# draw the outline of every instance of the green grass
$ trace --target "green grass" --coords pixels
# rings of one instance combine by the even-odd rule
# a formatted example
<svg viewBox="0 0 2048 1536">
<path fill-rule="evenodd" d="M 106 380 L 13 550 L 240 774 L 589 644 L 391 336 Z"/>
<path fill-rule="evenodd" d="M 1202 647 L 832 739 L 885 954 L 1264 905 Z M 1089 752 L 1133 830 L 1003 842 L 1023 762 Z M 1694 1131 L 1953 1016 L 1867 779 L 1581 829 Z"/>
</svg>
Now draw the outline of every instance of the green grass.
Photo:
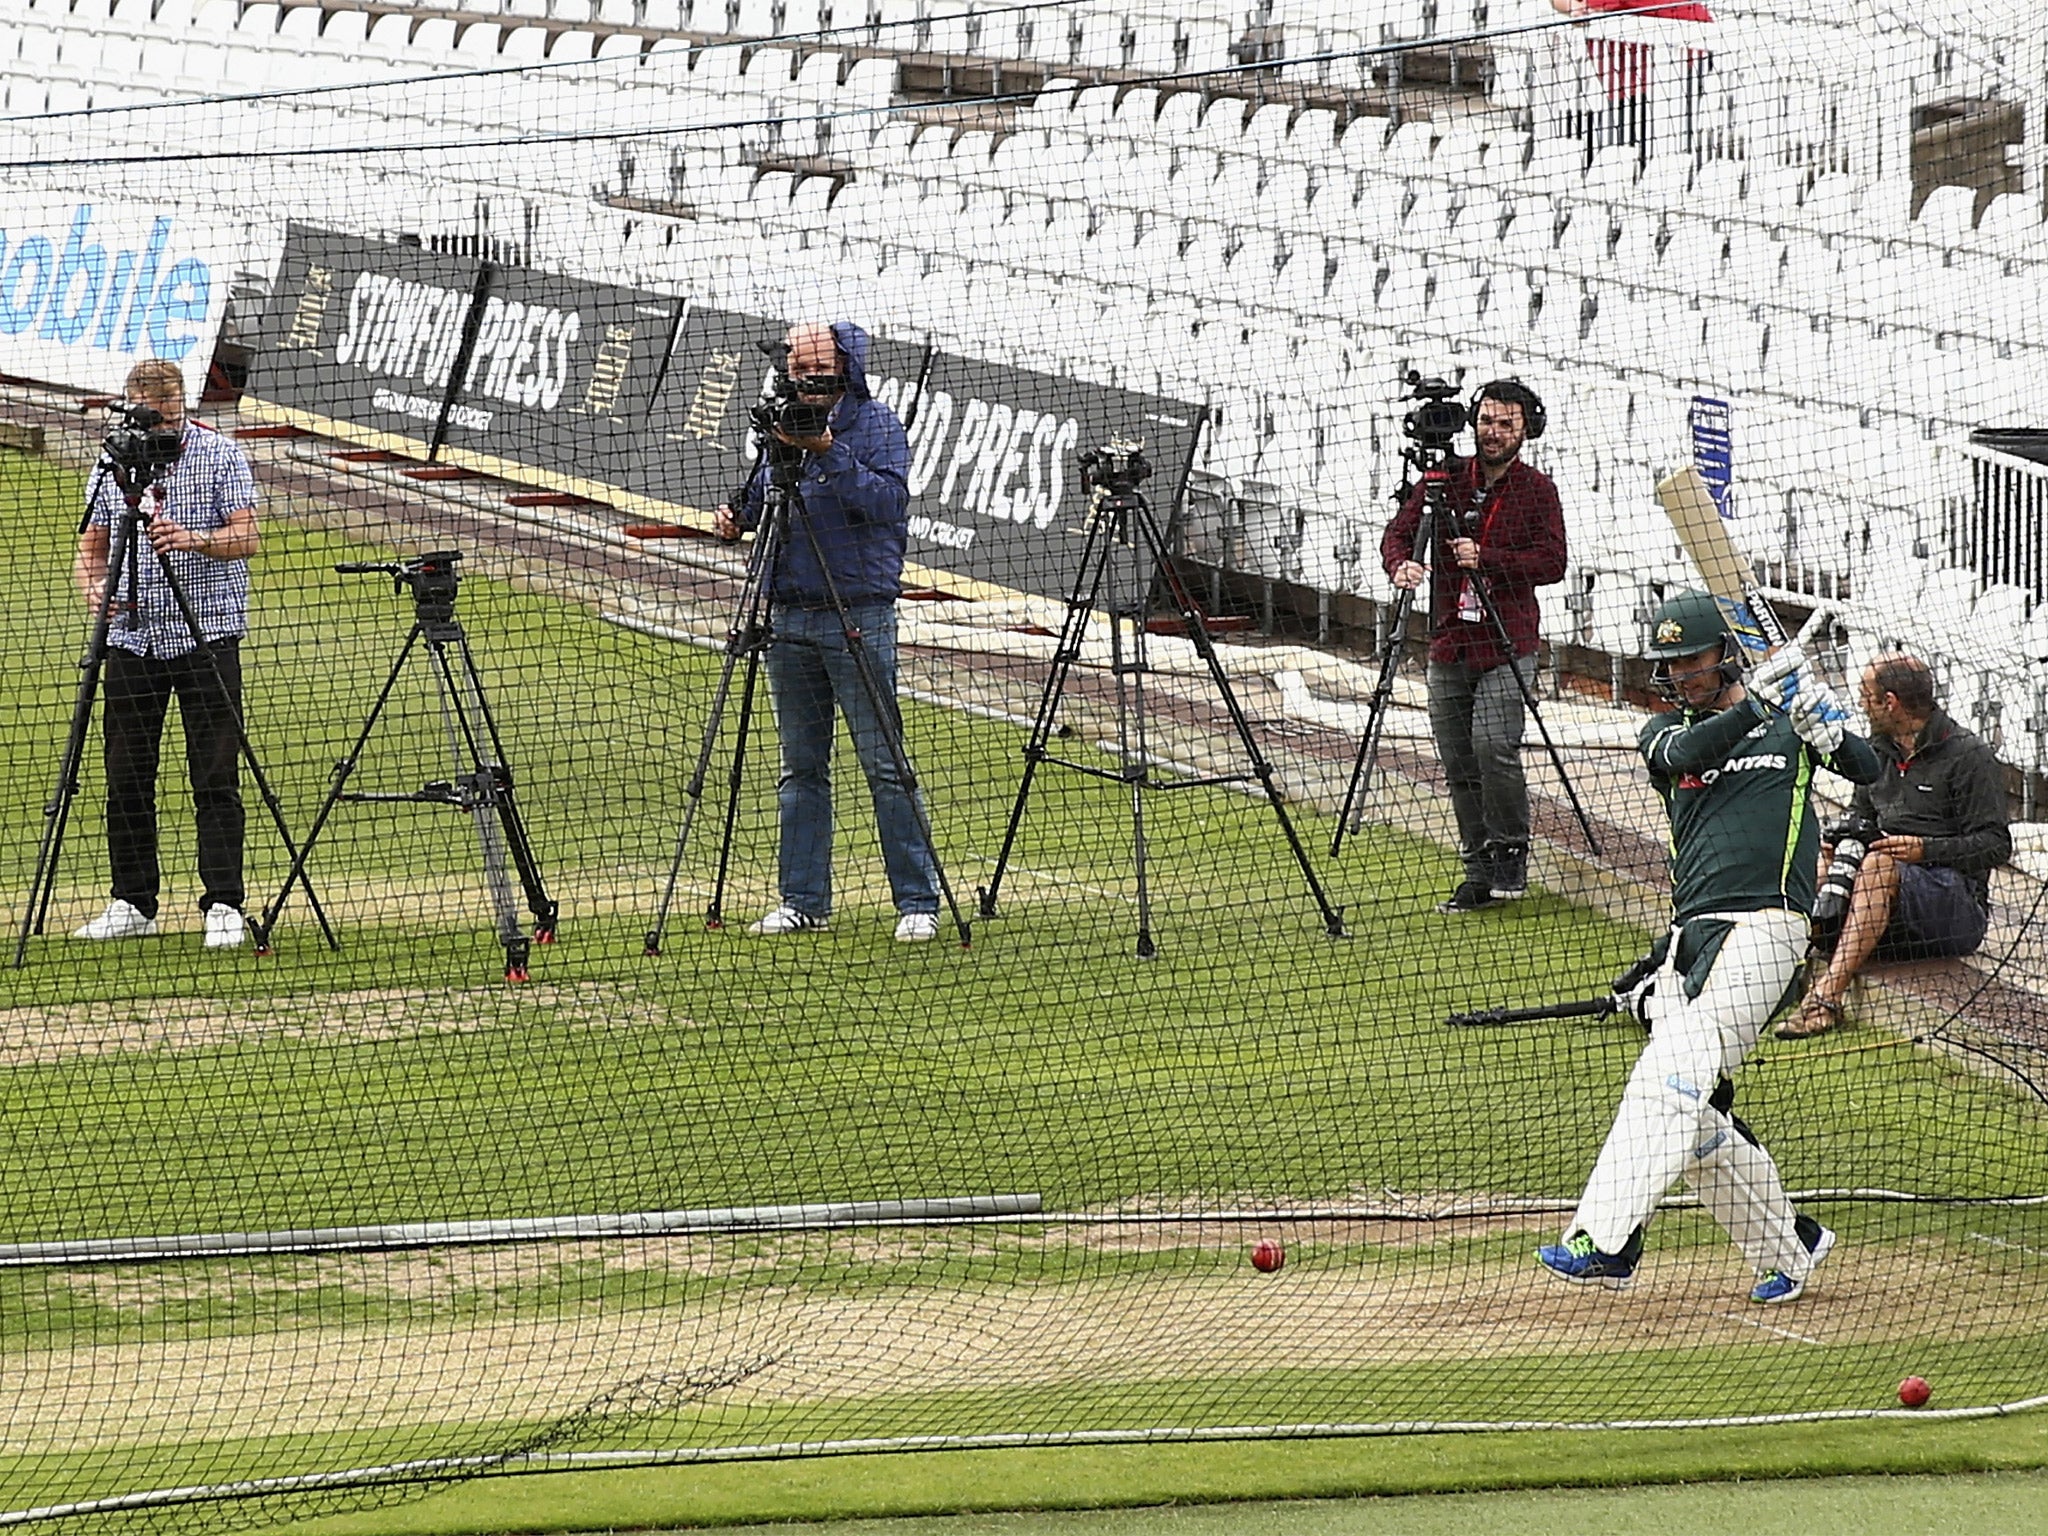
<svg viewBox="0 0 2048 1536">
<path fill-rule="evenodd" d="M 465 1536 L 472 1532 L 697 1528 L 807 1521 L 865 1536 L 848 1518 L 955 1516 L 933 1530 L 968 1532 L 1330 1531 L 1495 1533 L 1564 1525 L 1660 1532 L 1806 1528 L 2018 1535 L 2048 1503 L 2037 1469 L 2048 1467 L 2048 1420 L 2035 1416 L 2001 1421 L 1784 1425 L 1739 1430 L 1494 1434 L 1355 1440 L 965 1452 L 493 1478 L 454 1487 L 401 1506 L 305 1523 L 307 1536 Z M 976 1511 L 1103 1511 L 1097 1514 L 973 1516 Z M 924 1526 L 890 1524 L 874 1536 L 912 1536 Z M 1882 1478 L 1845 1487 L 1816 1479 Z M 1719 1516 L 1729 1504 L 1750 1518 Z"/>
<path fill-rule="evenodd" d="M 1161 957 L 1135 961 L 1127 804 L 1114 786 L 1045 771 L 995 921 L 976 922 L 973 946 L 895 947 L 857 772 L 841 771 L 841 897 L 831 933 L 785 944 L 703 929 L 724 779 L 715 778 L 685 864 L 685 898 L 660 958 L 640 946 L 675 832 L 718 658 L 624 630 L 527 574 L 464 581 L 462 602 L 564 928 L 525 990 L 502 985 L 468 821 L 444 808 L 343 806 L 312 868 L 343 945 L 330 953 L 297 902 L 270 958 L 203 953 L 191 933 L 191 853 L 172 733 L 163 795 L 169 936 L 105 949 L 39 938 L 24 970 L 1 970 L 0 1242 L 991 1192 L 1037 1192 L 1050 1210 L 1378 1202 L 1401 1195 L 1573 1196 L 1641 1039 L 1632 1026 L 1576 1023 L 1482 1032 L 1442 1028 L 1449 1009 L 1589 994 L 1639 949 L 1641 934 L 1548 893 L 1470 925 L 1432 912 L 1454 862 L 1432 842 L 1375 828 L 1331 865 L 1321 818 L 1296 812 L 1356 936 L 1327 938 L 1266 809 L 1239 793 L 1192 788 L 1148 802 Z M 818 1347 L 747 1329 L 789 1298 L 864 1308 L 864 1318 L 958 1297 L 969 1338 L 1041 1295 L 1096 1295 L 1105 1344 L 1145 1298 L 1202 1310 L 1241 1293 L 1244 1229 L 1220 1225 L 1121 1248 L 1085 1228 L 931 1233 L 896 1251 L 874 1235 L 717 1238 L 636 1267 L 615 1247 L 357 1258 L 234 1258 L 84 1271 L 0 1270 L 0 1357 L 62 1365 L 92 1348 L 212 1361 L 229 1344 L 274 1356 L 266 1382 L 344 1370 L 348 1348 L 402 1359 L 464 1329 L 555 1327 L 565 1361 L 643 1333 L 631 1370 L 684 1376 Z M 1334 1337 L 1330 1365 L 962 1388 L 917 1380 L 681 1408 L 673 1382 L 578 1430 L 577 1444 L 653 1444 L 1043 1427 L 1742 1412 L 1755 1403 L 1861 1407 L 1912 1363 L 1864 1335 L 1797 1351 L 1765 1334 L 1736 1348 L 1631 1347 L 1588 1323 L 1574 1343 L 1530 1344 L 1504 1321 L 1496 1349 L 1361 1368 Z M 2040 1106 L 2000 1076 L 1923 1053 L 1766 1051 L 1744 1082 L 1743 1106 L 1797 1183 L 1996 1194 L 2041 1186 Z M 304 829 L 410 622 L 410 604 L 330 565 L 391 552 L 374 527 L 269 519 L 248 656 L 251 729 L 293 828 Z M 457 1411 L 426 1399 L 332 1434 L 227 1432 L 195 1416 L 84 1451 L 45 1446 L 0 1463 L 0 1502 L 518 1444 L 565 1409 L 517 1372 Z M 2040 1384 L 2038 1212 L 1843 1205 L 1826 1213 L 1851 1242 L 1948 1268 L 1978 1309 L 1962 1337 L 1942 1337 L 1941 1302 L 1914 1276 L 1872 1271 L 1861 1305 L 1903 1317 L 1955 1401 L 2019 1397 Z M 81 617 L 64 579 L 75 479 L 0 456 L 0 500 L 23 532 L 0 567 L 0 597 L 28 652 L 0 684 L 0 888 L 24 892 L 66 719 Z M 1019 727 L 912 703 L 905 721 L 962 902 L 988 877 L 1015 791 Z M 1419 1287 L 1446 1311 L 1476 1306 L 1527 1263 L 1525 1229 L 1366 1236 L 1300 1223 L 1287 1278 Z M 364 757 L 359 785 L 404 790 L 449 772 L 430 693 L 412 675 Z M 740 805 L 730 914 L 749 917 L 773 895 L 773 738 L 766 712 Z M 55 928 L 99 900 L 98 771 L 89 753 Z M 1659 1222 L 1659 1256 L 1727 1256 L 1720 1235 L 1692 1216 Z M 285 866 L 252 796 L 251 893 L 265 899 Z"/>
<path fill-rule="evenodd" d="M 1013 1514 L 956 1514 L 773 1525 L 779 1536 L 1165 1536 L 1228 1532 L 1233 1536 L 1380 1536 L 1511 1536 L 1550 1524 L 1587 1529 L 1625 1529 L 1639 1536 L 1751 1536 L 1754 1531 L 1815 1526 L 1919 1536 L 1969 1532 L 1982 1536 L 2021 1536 L 2048 1523 L 2048 1477 L 2036 1472 L 1927 1477 L 1886 1474 L 1856 1478 L 1586 1490 L 1353 1498 L 1312 1496 L 1265 1503 L 1186 1504 L 1165 1496 L 1150 1507 Z M 592 1502 L 589 1486 L 550 1491 L 523 1485 L 470 1505 L 492 1530 L 585 1529 Z M 390 1524 L 382 1529 L 421 1533 L 464 1529 L 452 1507 L 432 1522 Z"/>
</svg>

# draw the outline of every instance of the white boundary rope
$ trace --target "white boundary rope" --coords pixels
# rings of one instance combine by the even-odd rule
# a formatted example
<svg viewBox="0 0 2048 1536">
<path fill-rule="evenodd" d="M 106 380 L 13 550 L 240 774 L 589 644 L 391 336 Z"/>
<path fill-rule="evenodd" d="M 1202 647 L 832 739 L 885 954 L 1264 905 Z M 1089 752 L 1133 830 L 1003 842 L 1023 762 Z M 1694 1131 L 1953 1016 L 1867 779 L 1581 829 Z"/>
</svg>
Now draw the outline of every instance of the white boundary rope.
<svg viewBox="0 0 2048 1536">
<path fill-rule="evenodd" d="M 1120 1211 L 1044 1211 L 1039 1194 L 1027 1194 L 709 1208 L 633 1213 L 601 1213 L 515 1219 L 384 1224 L 239 1233 L 208 1233 L 0 1244 L 0 1268 L 160 1261 L 256 1254 L 287 1254 L 754 1232 L 829 1230 L 923 1226 L 1283 1225 L 1310 1222 L 1376 1222 L 1421 1224 L 1568 1213 L 1577 1207 L 1573 1199 L 1541 1197 L 1455 1201 L 1435 1206 L 1322 1206 Z M 2048 1193 L 2001 1196 L 1949 1197 L 1875 1187 L 1834 1187 L 1788 1192 L 1797 1203 L 1856 1203 L 2019 1209 L 2048 1205 Z M 1661 1210 L 1697 1209 L 1698 1197 L 1680 1193 L 1660 1201 Z"/>
</svg>

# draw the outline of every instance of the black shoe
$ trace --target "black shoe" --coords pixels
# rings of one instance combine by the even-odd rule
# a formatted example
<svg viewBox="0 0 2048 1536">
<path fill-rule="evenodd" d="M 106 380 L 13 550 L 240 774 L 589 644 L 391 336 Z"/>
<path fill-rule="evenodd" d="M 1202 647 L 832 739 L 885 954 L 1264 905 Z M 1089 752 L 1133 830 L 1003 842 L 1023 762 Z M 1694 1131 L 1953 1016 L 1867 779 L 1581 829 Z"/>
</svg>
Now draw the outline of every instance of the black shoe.
<svg viewBox="0 0 2048 1536">
<path fill-rule="evenodd" d="M 1468 878 L 1459 885 L 1449 898 L 1437 904 L 1438 913 L 1459 914 L 1474 912 L 1500 904 L 1486 881 Z"/>
<path fill-rule="evenodd" d="M 1493 846 L 1490 895 L 1498 901 L 1517 900 L 1526 894 L 1529 849 L 1527 843 L 1502 842 Z"/>
</svg>

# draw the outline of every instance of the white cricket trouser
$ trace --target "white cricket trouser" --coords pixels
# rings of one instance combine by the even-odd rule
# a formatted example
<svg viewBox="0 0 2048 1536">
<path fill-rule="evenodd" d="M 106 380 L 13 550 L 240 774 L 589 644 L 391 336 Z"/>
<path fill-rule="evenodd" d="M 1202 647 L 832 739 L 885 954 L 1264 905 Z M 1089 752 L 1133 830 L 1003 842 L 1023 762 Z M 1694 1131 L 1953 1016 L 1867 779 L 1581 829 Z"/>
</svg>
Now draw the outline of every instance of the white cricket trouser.
<svg viewBox="0 0 2048 1536">
<path fill-rule="evenodd" d="M 1811 1260 L 1795 1231 L 1795 1212 L 1769 1153 L 1739 1133 L 1728 1116 L 1708 1104 L 1720 1075 L 1733 1072 L 1754 1048 L 1763 1025 L 1792 980 L 1807 945 L 1808 920 L 1797 912 L 1775 909 L 1736 915 L 1699 995 L 1687 1000 L 1676 960 L 1679 946 L 1675 934 L 1650 1003 L 1652 1034 L 1635 1067 L 1568 1232 L 1584 1231 L 1602 1252 L 1619 1253 L 1637 1226 L 1646 1223 L 1664 1193 L 1683 1175 L 1759 1275 L 1775 1270 L 1803 1280 Z"/>
</svg>

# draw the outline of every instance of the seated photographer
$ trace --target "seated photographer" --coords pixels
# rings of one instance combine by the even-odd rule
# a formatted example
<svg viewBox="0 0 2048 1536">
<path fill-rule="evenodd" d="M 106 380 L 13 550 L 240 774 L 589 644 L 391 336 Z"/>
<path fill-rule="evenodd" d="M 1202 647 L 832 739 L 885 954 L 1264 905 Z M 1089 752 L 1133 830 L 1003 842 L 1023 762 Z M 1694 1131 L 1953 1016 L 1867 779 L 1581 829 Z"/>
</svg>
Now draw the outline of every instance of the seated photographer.
<svg viewBox="0 0 2048 1536">
<path fill-rule="evenodd" d="M 870 790 L 887 874 L 899 917 L 894 938 L 903 943 L 929 941 L 938 935 L 938 874 L 922 815 L 898 767 L 902 722 L 897 708 L 896 605 L 907 539 L 907 437 L 894 411 L 870 394 L 865 370 L 870 337 L 856 324 L 792 325 L 787 334 L 786 374 L 798 409 L 770 434 L 794 454 L 790 520 L 769 579 L 771 638 L 765 660 L 781 746 L 779 905 L 748 927 L 757 936 L 824 931 L 832 908 L 833 795 L 831 777 L 835 713 L 843 715 Z M 766 505 L 771 456 L 765 452 L 734 507 L 717 508 L 716 531 L 729 541 L 756 527 Z M 868 667 L 865 680 L 850 640 L 856 634 Z"/>
<path fill-rule="evenodd" d="M 2012 849 L 2002 771 L 1988 745 L 1953 721 L 1935 702 L 1931 671 L 1915 656 L 1880 656 L 1863 672 L 1860 699 L 1883 770 L 1876 784 L 1857 788 L 1848 817 L 1833 830 L 1821 859 L 1830 876 L 1853 879 L 1837 932 L 1816 903 L 1815 947 L 1828 962 L 1811 984 L 1801 1008 L 1775 1029 L 1779 1038 L 1808 1038 L 1825 1033 L 1841 1020 L 1844 999 L 1855 974 L 1869 959 L 1904 960 L 1962 956 L 1974 952 L 1984 939 L 1990 908 L 1988 871 L 2009 859 Z M 1867 847 L 1859 868 L 1847 869 L 1858 843 Z"/>
</svg>

